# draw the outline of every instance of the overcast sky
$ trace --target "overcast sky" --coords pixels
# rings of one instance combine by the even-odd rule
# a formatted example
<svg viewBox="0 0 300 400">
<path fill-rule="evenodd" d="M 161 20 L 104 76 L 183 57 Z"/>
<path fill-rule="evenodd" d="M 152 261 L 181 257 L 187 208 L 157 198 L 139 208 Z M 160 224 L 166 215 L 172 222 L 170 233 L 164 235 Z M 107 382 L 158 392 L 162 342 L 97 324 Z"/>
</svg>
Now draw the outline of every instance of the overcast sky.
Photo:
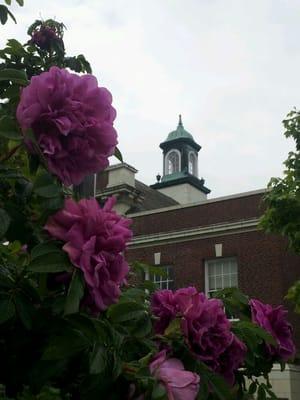
<svg viewBox="0 0 300 400">
<path fill-rule="evenodd" d="M 38 18 L 53 18 L 66 24 L 65 42 L 67 53 L 71 55 L 83 53 L 90 62 L 101 86 L 105 86 L 112 92 L 117 113 L 116 125 L 119 135 L 119 146 L 126 162 L 138 169 L 137 178 L 148 184 L 155 183 L 155 177 L 158 172 L 162 173 L 162 156 L 159 145 L 177 125 L 179 112 L 183 115 L 184 126 L 202 147 L 199 156 L 199 175 L 205 178 L 206 184 L 212 191 L 211 198 L 265 187 L 271 176 L 281 175 L 282 163 L 293 146 L 284 136 L 281 121 L 292 106 L 300 107 L 299 87 L 300 71 L 299 39 L 300 35 L 300 2 L 291 0 L 113 0 L 25 0 L 25 7 L 13 7 L 18 24 L 10 23 L 0 27 L 0 48 L 4 46 L 6 39 L 13 37 L 25 42 L 27 26 Z"/>
</svg>

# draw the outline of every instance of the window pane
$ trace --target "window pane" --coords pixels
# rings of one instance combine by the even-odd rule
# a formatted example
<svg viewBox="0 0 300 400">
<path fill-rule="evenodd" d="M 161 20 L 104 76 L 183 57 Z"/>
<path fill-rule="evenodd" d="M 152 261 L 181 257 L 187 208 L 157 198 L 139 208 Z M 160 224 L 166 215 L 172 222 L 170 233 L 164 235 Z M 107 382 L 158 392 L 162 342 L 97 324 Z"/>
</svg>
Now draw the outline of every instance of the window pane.
<svg viewBox="0 0 300 400">
<path fill-rule="evenodd" d="M 167 174 L 171 174 L 179 171 L 179 154 L 176 152 L 178 151 L 171 151 L 167 157 Z"/>
<path fill-rule="evenodd" d="M 221 262 L 217 264 L 216 262 L 215 269 L 215 275 L 222 275 L 223 267 L 222 269 L 223 263 L 224 262 Z"/>
<path fill-rule="evenodd" d="M 221 289 L 223 288 L 222 283 L 222 276 L 220 275 L 221 276 L 216 276 L 216 289 L 220 290 Z"/>
<path fill-rule="evenodd" d="M 237 274 L 233 274 L 232 276 L 231 274 L 231 287 L 238 287 L 238 279 Z"/>
<path fill-rule="evenodd" d="M 209 277 L 209 290 L 214 289 L 215 289 L 215 277 Z"/>
<path fill-rule="evenodd" d="M 223 280 L 223 288 L 230 287 L 231 285 L 230 275 L 229 274 L 225 274 L 227 275 L 224 275 Z"/>
<path fill-rule="evenodd" d="M 208 291 L 219 290 L 230 287 L 238 287 L 238 282 L 237 263 L 235 259 L 231 258 L 229 259 L 216 259 L 207 261 L 208 284 L 208 288 L 205 289 Z"/>
<path fill-rule="evenodd" d="M 167 281 L 165 281 L 161 283 L 161 289 L 168 289 Z"/>
<path fill-rule="evenodd" d="M 230 264 L 230 269 L 232 274 L 235 273 L 236 275 L 237 271 L 237 264 L 233 259 Z"/>
<path fill-rule="evenodd" d="M 214 276 L 216 274 L 215 271 L 215 263 L 210 263 L 209 266 L 208 271 L 210 276 Z"/>
<path fill-rule="evenodd" d="M 157 284 L 160 289 L 172 289 L 173 287 L 174 280 L 173 277 L 173 269 L 171 266 L 167 266 L 165 267 L 159 267 L 160 269 L 164 269 L 165 273 L 166 274 L 162 276 L 158 274 L 152 274 L 150 277 L 151 281 Z"/>
<path fill-rule="evenodd" d="M 229 274 L 231 269 L 231 263 L 229 262 L 226 263 L 225 261 L 223 268 L 224 275 L 225 274 Z"/>
</svg>

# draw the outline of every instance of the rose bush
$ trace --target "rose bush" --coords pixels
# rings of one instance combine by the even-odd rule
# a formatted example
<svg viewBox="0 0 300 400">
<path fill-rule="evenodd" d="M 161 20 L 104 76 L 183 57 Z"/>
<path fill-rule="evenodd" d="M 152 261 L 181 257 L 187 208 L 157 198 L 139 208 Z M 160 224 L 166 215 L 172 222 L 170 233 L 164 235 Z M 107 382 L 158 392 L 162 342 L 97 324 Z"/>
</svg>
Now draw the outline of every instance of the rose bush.
<svg viewBox="0 0 300 400">
<path fill-rule="evenodd" d="M 66 67 L 80 73 L 91 72 L 89 64 L 83 56 L 66 57 L 63 41 L 63 25 L 52 20 L 35 22 L 29 29 L 30 40 L 24 45 L 12 39 L 0 53 L 0 67 L 0 222 L 0 397 L 9 400 L 129 399 L 133 400 L 190 400 L 245 399 L 257 392 L 261 396 L 274 398 L 267 378 L 275 361 L 283 365 L 294 353 L 291 330 L 282 307 L 275 308 L 247 298 L 236 289 L 224 290 L 210 299 L 193 287 L 159 291 L 154 284 L 142 278 L 146 271 L 158 272 L 136 261 L 129 269 L 124 253 L 131 238 L 130 221 L 113 211 L 115 200 L 109 198 L 102 208 L 96 199 L 79 199 L 79 190 L 67 187 L 80 183 L 84 177 L 104 169 L 117 144 L 117 135 L 113 125 L 115 115 L 111 95 L 106 89 L 98 87 L 96 78 L 89 74 L 78 75 L 69 72 Z M 231 314 L 238 315 L 240 319 L 230 320 Z M 248 391 L 246 383 L 252 381 Z"/>
</svg>

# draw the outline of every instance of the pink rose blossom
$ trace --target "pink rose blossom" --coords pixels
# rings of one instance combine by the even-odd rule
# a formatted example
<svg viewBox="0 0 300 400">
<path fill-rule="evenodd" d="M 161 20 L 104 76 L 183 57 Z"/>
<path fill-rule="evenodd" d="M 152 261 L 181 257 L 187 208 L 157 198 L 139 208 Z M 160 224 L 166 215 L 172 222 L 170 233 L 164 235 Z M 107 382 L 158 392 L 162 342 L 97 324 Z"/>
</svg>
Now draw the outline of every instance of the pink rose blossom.
<svg viewBox="0 0 300 400">
<path fill-rule="evenodd" d="M 192 372 L 184 370 L 184 367 L 181 361 L 175 358 L 166 359 L 166 349 L 157 354 L 149 366 L 150 370 L 154 377 L 164 385 L 168 396 L 168 400 L 195 400 L 198 393 L 200 379 L 198 375 Z"/>
<path fill-rule="evenodd" d="M 163 290 L 155 292 L 152 298 L 152 309 L 153 313 L 158 319 L 155 324 L 154 328 L 157 333 L 162 334 L 173 319 L 177 317 L 181 318 L 181 330 L 186 340 L 186 342 L 195 356 L 200 360 L 204 362 L 213 370 L 223 375 L 230 383 L 234 383 L 234 371 L 240 367 L 244 360 L 246 352 L 246 346 L 231 332 L 231 324 L 224 311 L 223 303 L 217 299 L 208 299 L 203 293 L 199 293 L 196 288 L 192 287 L 180 289 L 174 292 Z"/>
<path fill-rule="evenodd" d="M 284 361 L 287 361 L 295 356 L 296 349 L 292 337 L 292 328 L 286 319 L 287 315 L 287 311 L 281 306 L 273 307 L 268 304 L 264 304 L 258 300 L 252 299 L 249 304 L 250 304 L 252 315 L 252 320 L 272 335 L 277 342 L 277 346 L 267 345 L 268 352 L 272 356 L 277 356 Z"/>
<path fill-rule="evenodd" d="M 108 157 L 113 154 L 117 141 L 117 135 L 113 125 L 116 113 L 111 104 L 112 97 L 109 91 L 104 88 L 100 88 L 95 77 L 89 74 L 80 76 L 56 67 L 51 67 L 49 71 L 33 77 L 29 85 L 23 89 L 17 111 L 17 118 L 25 137 L 25 141 L 31 152 L 36 153 L 40 151 L 47 163 L 49 170 L 59 178 L 65 185 L 80 184 L 85 176 L 102 170 L 108 166 Z M 33 143 L 27 132 L 31 128 L 33 132 L 39 149 Z"/>
<path fill-rule="evenodd" d="M 156 333 L 163 334 L 165 330 L 168 326 L 171 320 L 175 318 L 177 313 L 177 309 L 176 304 L 174 300 L 174 295 L 172 291 L 167 289 L 165 290 L 159 290 L 154 293 L 152 297 L 151 306 L 153 314 L 157 317 L 159 317 L 155 323 L 154 328 Z"/>
<path fill-rule="evenodd" d="M 123 283 L 128 272 L 128 265 L 122 253 L 126 247 L 126 243 L 132 238 L 132 233 L 129 227 L 131 221 L 118 215 L 112 209 L 115 203 L 115 198 L 110 198 L 106 203 L 102 209 L 96 199 L 81 200 L 77 203 L 71 199 L 66 199 L 64 208 L 48 219 L 45 228 L 51 236 L 64 242 L 63 250 L 67 252 L 72 263 L 83 271 L 85 281 L 87 285 L 89 293 L 89 304 L 92 301 L 96 310 L 100 311 L 104 310 L 111 304 L 117 302 L 120 295 L 120 287 Z"/>
</svg>

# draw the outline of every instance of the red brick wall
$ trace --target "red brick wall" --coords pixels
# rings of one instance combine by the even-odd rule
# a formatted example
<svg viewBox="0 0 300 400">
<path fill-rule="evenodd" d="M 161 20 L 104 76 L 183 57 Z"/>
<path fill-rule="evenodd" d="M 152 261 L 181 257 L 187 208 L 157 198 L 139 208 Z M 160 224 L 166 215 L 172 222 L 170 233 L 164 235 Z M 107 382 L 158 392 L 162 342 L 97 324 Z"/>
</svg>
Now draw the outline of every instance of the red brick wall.
<svg viewBox="0 0 300 400">
<path fill-rule="evenodd" d="M 284 303 L 283 298 L 294 281 L 300 278 L 300 257 L 292 254 L 288 251 L 286 241 L 279 236 L 267 235 L 260 231 L 253 231 L 237 234 L 233 234 L 178 243 L 164 244 L 136 249 L 129 249 L 128 254 L 129 261 L 139 260 L 153 265 L 155 252 L 161 252 L 161 265 L 170 265 L 174 266 L 175 287 L 182 287 L 194 284 L 199 290 L 204 290 L 204 265 L 206 259 L 215 258 L 215 243 L 223 243 L 223 257 L 236 257 L 238 264 L 238 276 L 239 288 L 251 297 L 257 298 L 270 304 L 276 305 Z M 260 207 L 262 194 L 255 195 L 212 203 L 160 213 L 134 217 L 134 230 L 137 235 L 171 231 L 199 226 L 205 226 L 227 221 L 235 221 L 258 217 L 263 212 Z M 298 345 L 300 349 L 300 317 L 290 312 L 289 319 L 293 324 Z"/>
<path fill-rule="evenodd" d="M 195 206 L 172 210 L 134 217 L 133 220 L 133 230 L 136 235 L 142 235 L 160 232 L 166 232 L 170 231 L 190 228 L 196 226 L 204 226 L 226 222 L 255 218 L 262 214 L 262 194 L 256 194 L 243 197 L 208 203 Z"/>
</svg>

